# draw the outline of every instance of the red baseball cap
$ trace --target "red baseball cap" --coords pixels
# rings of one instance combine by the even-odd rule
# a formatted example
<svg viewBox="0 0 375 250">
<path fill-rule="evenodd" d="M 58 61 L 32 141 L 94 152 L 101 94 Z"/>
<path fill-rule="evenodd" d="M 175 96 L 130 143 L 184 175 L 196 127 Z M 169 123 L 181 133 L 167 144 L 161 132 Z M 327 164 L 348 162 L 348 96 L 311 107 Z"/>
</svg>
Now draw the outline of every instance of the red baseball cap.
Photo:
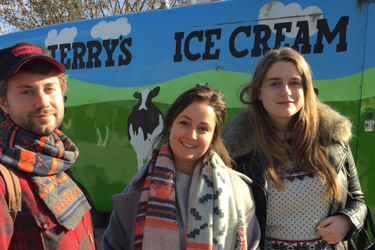
<svg viewBox="0 0 375 250">
<path fill-rule="evenodd" d="M 53 58 L 49 50 L 42 46 L 36 44 L 25 42 L 20 42 L 15 45 L 11 47 L 5 48 L 0 50 L 0 80 L 6 80 L 16 73 L 19 68 L 27 62 L 33 59 L 40 59 L 45 60 L 49 62 L 54 65 L 62 74 L 66 71 L 65 67 L 59 62 Z"/>
</svg>

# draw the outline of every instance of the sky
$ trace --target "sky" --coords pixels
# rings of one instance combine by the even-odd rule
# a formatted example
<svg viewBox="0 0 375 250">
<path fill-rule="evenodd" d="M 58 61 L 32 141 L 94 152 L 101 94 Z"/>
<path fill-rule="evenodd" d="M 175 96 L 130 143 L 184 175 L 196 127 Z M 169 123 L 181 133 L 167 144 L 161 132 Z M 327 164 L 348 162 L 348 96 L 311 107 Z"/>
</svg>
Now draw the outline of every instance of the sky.
<svg viewBox="0 0 375 250">
<path fill-rule="evenodd" d="M 1 31 L 6 32 L 10 29 L 7 28 L 6 29 L 2 23 L 0 23 L 0 25 Z M 0 33 L 0 35 L 2 34 L 4 33 Z"/>
</svg>

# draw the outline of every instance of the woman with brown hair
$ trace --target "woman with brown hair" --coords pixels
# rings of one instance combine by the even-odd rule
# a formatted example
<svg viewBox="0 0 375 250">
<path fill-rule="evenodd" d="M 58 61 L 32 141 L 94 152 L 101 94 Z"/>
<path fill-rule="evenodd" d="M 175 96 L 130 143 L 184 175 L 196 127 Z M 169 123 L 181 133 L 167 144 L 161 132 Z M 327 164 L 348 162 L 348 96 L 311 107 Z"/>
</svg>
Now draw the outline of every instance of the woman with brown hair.
<svg viewBox="0 0 375 250">
<path fill-rule="evenodd" d="M 309 65 L 299 53 L 289 47 L 271 51 L 264 56 L 256 67 L 252 81 L 241 90 L 240 100 L 249 107 L 237 115 L 232 119 L 224 136 L 225 145 L 237 164 L 237 170 L 244 173 L 254 181 L 252 188 L 256 204 L 256 212 L 261 229 L 261 249 L 268 249 L 320 249 L 347 249 L 345 240 L 362 226 L 367 211 L 359 182 L 355 165 L 348 143 L 351 137 L 351 126 L 350 121 L 320 101 L 314 91 Z"/>
<path fill-rule="evenodd" d="M 113 196 L 114 210 L 111 216 L 110 223 L 104 235 L 103 243 L 104 249 L 150 249 L 154 250 L 179 249 L 258 249 L 260 234 L 259 225 L 256 218 L 254 205 L 250 185 L 251 181 L 248 177 L 229 168 L 231 164 L 231 160 L 221 140 L 221 132 L 226 120 L 226 106 L 222 98 L 222 94 L 207 86 L 196 86 L 180 95 L 171 106 L 166 115 L 164 123 L 164 129 L 159 137 L 162 147 L 153 152 L 152 160 L 142 167 L 122 194 Z"/>
</svg>

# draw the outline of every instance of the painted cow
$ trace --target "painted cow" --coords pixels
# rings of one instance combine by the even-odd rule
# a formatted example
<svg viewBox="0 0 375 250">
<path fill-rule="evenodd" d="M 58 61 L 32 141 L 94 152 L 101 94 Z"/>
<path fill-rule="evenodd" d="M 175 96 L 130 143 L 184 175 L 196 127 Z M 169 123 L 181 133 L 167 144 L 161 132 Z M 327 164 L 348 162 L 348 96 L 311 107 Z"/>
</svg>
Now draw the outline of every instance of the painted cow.
<svg viewBox="0 0 375 250">
<path fill-rule="evenodd" d="M 132 112 L 128 118 L 128 137 L 130 142 L 137 154 L 138 168 L 139 169 L 144 165 L 145 160 L 149 160 L 151 156 L 153 142 L 157 135 L 159 135 L 163 128 L 163 115 L 161 111 L 153 104 L 151 100 L 156 96 L 157 96 L 160 90 L 160 86 L 153 89 L 154 90 L 144 89 L 141 93 L 135 92 L 133 96 L 140 101 L 133 107 Z"/>
</svg>

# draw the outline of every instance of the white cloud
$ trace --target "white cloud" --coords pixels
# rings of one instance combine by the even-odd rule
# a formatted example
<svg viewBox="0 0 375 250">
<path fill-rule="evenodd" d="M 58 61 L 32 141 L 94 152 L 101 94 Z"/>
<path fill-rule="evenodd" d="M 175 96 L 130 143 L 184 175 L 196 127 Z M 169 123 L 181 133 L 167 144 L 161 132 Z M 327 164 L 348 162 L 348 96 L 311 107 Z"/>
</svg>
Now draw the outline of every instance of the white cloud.
<svg viewBox="0 0 375 250">
<path fill-rule="evenodd" d="M 125 36 L 129 34 L 131 30 L 131 25 L 127 22 L 127 18 L 123 17 L 122 17 L 113 22 L 113 21 L 108 22 L 104 21 L 100 22 L 91 29 L 91 36 L 94 38 L 100 38 L 104 40 L 109 39 L 114 39 L 118 38 L 122 35 L 123 36 Z"/>
<path fill-rule="evenodd" d="M 292 22 L 291 32 L 285 32 L 285 35 L 290 38 L 296 37 L 299 28 L 295 25 L 298 21 L 307 20 L 309 27 L 309 35 L 312 36 L 317 32 L 316 26 L 317 20 L 322 18 L 323 14 L 321 9 L 315 6 L 310 6 L 304 9 L 300 5 L 296 3 L 292 3 L 285 6 L 280 2 L 274 1 L 266 4 L 259 10 L 258 16 L 259 24 L 264 24 L 269 26 L 275 34 L 274 25 L 275 23 L 286 22 Z"/>
<path fill-rule="evenodd" d="M 75 27 L 71 27 L 73 28 L 66 28 L 62 29 L 58 34 L 58 31 L 55 29 L 53 29 L 49 31 L 47 37 L 45 41 L 45 46 L 48 47 L 49 45 L 53 45 L 65 43 L 73 43 L 75 38 L 77 35 L 77 28 Z"/>
</svg>

